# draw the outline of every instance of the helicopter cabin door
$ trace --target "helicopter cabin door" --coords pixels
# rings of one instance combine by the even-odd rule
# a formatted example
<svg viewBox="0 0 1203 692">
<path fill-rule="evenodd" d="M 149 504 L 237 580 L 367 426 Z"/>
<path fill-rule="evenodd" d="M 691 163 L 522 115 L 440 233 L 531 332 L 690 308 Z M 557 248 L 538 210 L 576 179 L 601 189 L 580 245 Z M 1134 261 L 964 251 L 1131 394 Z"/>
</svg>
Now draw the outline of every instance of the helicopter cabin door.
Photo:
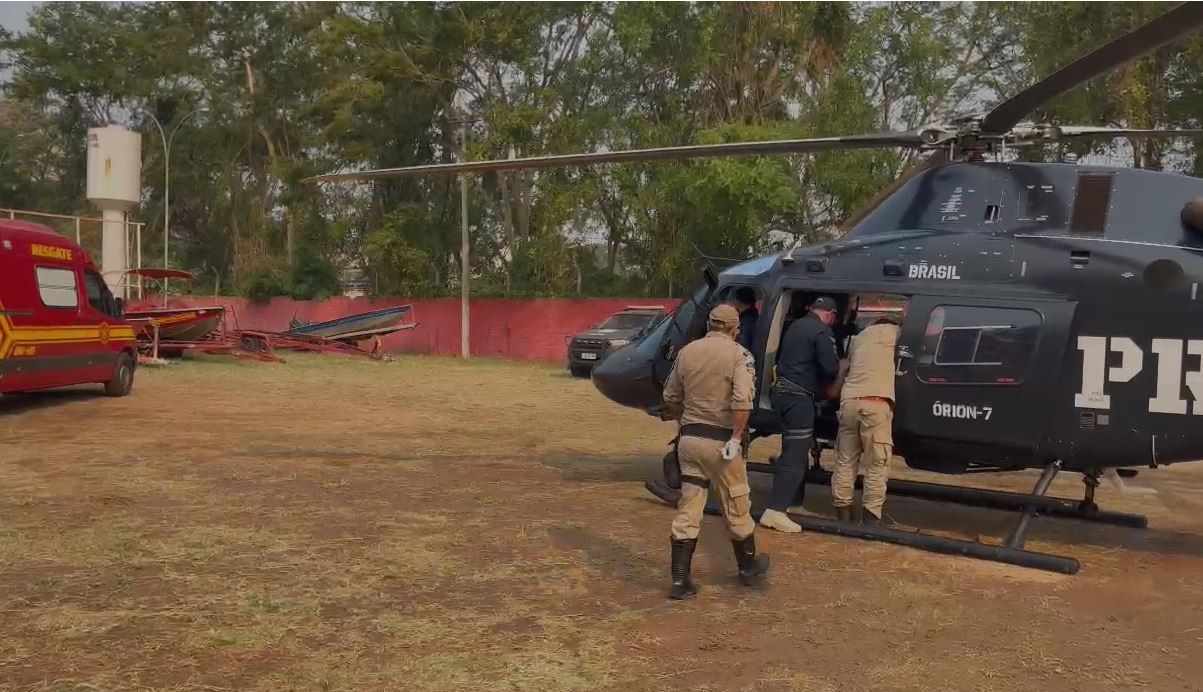
<svg viewBox="0 0 1203 692">
<path fill-rule="evenodd" d="M 654 377 L 658 386 L 662 387 L 667 380 L 677 353 L 690 342 L 705 335 L 707 318 L 718 282 L 717 276 L 708 266 L 704 271 L 704 283 L 696 289 L 692 295 L 685 299 L 669 318 L 671 322 L 659 345 L 653 365 Z"/>
<path fill-rule="evenodd" d="M 911 466 L 949 472 L 963 471 L 969 463 L 1003 467 L 1028 463 L 1036 456 L 1049 419 L 1047 412 L 1056 392 L 1057 377 L 1076 303 L 1067 302 L 912 296 L 899 338 L 895 427 L 897 449 Z"/>
</svg>

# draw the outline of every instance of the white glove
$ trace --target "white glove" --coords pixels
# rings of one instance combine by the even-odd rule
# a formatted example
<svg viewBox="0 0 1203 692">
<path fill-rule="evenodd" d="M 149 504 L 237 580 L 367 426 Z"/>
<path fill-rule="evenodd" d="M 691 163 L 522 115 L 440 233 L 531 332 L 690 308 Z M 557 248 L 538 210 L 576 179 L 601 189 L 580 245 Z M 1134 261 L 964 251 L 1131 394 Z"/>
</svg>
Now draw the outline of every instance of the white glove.
<svg viewBox="0 0 1203 692">
<path fill-rule="evenodd" d="M 722 458 L 727 461 L 733 460 L 742 454 L 742 446 L 739 440 L 731 439 L 724 446 L 722 450 Z"/>
</svg>

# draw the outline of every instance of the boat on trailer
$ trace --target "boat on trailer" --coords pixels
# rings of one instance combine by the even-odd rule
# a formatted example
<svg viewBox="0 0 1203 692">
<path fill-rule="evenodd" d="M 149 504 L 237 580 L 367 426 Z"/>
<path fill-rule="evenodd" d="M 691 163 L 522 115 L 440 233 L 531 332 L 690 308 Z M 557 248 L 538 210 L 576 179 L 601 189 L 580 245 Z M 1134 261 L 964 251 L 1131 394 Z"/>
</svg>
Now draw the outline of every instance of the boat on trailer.
<svg viewBox="0 0 1203 692">
<path fill-rule="evenodd" d="M 230 352 L 237 345 L 226 336 L 225 323 L 226 308 L 221 305 L 194 307 L 167 307 L 165 294 L 164 305 L 160 307 L 139 306 L 134 309 L 126 309 L 124 313 L 127 320 L 134 325 L 148 362 L 157 362 L 160 356 L 177 356 L 188 350 L 203 350 L 211 352 Z M 159 280 L 173 279 L 191 281 L 196 277 L 188 271 L 159 268 L 138 268 L 125 272 L 125 281 L 131 281 L 134 277 Z"/>
<path fill-rule="evenodd" d="M 125 312 L 126 319 L 136 327 L 145 363 L 162 363 L 161 356 L 178 356 L 189 350 L 269 361 L 281 360 L 275 355 L 276 349 L 366 356 L 376 359 L 386 359 L 380 339 L 385 335 L 415 328 L 418 324 L 403 321 L 412 311 L 412 305 L 394 306 L 355 314 L 317 323 L 304 323 L 294 318 L 285 332 L 236 328 L 228 329 L 225 319 L 228 308 L 220 305 L 174 308 L 164 307 L 143 307 Z M 189 272 L 171 269 L 145 268 L 127 271 L 127 276 L 161 280 L 174 279 L 189 281 L 195 277 Z M 360 343 L 371 341 L 370 348 L 361 348 Z"/>
<path fill-rule="evenodd" d="M 413 328 L 416 324 L 402 322 L 405 316 L 413 310 L 411 305 L 403 305 L 365 312 L 317 323 L 304 323 L 294 319 L 290 325 L 289 331 L 281 333 L 282 337 L 308 339 L 322 339 L 345 342 L 355 342 Z"/>
<path fill-rule="evenodd" d="M 318 323 L 305 323 L 295 318 L 291 321 L 289 330 L 284 332 L 242 332 L 244 342 L 251 341 L 270 351 L 278 348 L 302 351 L 362 356 L 383 360 L 390 359 L 384 353 L 381 338 L 386 335 L 416 328 L 418 323 L 403 321 L 412 311 L 412 305 L 403 305 L 368 311 Z M 371 344 L 366 348 L 360 345 L 365 341 Z"/>
</svg>

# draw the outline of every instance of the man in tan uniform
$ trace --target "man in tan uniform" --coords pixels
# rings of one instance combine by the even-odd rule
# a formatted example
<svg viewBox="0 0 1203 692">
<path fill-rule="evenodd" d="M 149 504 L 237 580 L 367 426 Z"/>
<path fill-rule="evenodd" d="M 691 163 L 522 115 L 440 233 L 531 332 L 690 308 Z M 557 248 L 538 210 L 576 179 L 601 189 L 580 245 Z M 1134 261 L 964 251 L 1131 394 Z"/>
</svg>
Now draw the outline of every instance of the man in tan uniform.
<svg viewBox="0 0 1203 692">
<path fill-rule="evenodd" d="M 755 369 L 753 356 L 737 342 L 740 320 L 738 312 L 730 305 L 719 305 L 709 313 L 707 337 L 691 342 L 679 352 L 665 387 L 666 419 L 680 420 L 678 455 L 682 476 L 682 490 L 671 532 L 671 599 L 682 599 L 695 594 L 697 589 L 690 579 L 690 567 L 710 487 L 716 491 L 734 548 L 741 583 L 752 585 L 768 571 L 769 556 L 756 554 L 749 486 L 742 442 L 755 395 Z"/>
<path fill-rule="evenodd" d="M 876 525 L 880 520 L 885 499 L 888 470 L 892 452 L 892 427 L 895 392 L 895 347 L 898 339 L 900 318 L 889 314 L 853 338 L 848 354 L 848 371 L 842 386 L 835 468 L 831 483 L 833 501 L 839 520 L 851 521 L 851 510 L 858 467 L 863 476 L 863 523 Z"/>
</svg>

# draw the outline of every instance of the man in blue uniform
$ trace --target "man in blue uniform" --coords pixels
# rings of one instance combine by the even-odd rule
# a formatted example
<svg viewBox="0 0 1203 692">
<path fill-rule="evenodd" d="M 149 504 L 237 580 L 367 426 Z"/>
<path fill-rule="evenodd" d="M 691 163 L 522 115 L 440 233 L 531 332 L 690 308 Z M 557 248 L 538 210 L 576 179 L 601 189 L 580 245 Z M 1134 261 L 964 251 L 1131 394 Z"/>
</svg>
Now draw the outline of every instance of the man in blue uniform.
<svg viewBox="0 0 1203 692">
<path fill-rule="evenodd" d="M 753 288 L 746 286 L 741 286 L 734 292 L 734 305 L 739 313 L 739 324 L 740 330 L 739 343 L 747 350 L 754 353 L 753 346 L 759 314 L 756 304 L 756 295 Z"/>
<path fill-rule="evenodd" d="M 839 373 L 839 360 L 834 336 L 830 327 L 836 319 L 838 306 L 831 297 L 819 297 L 811 305 L 809 314 L 791 324 L 782 341 L 776 371 L 776 382 L 772 394 L 772 404 L 780 419 L 782 432 L 782 451 L 777 461 L 769 500 L 760 520 L 762 526 L 789 533 L 801 532 L 801 527 L 787 517 L 786 512 L 803 486 L 813 440 L 816 402 L 822 395 L 823 388 L 836 380 Z"/>
</svg>

